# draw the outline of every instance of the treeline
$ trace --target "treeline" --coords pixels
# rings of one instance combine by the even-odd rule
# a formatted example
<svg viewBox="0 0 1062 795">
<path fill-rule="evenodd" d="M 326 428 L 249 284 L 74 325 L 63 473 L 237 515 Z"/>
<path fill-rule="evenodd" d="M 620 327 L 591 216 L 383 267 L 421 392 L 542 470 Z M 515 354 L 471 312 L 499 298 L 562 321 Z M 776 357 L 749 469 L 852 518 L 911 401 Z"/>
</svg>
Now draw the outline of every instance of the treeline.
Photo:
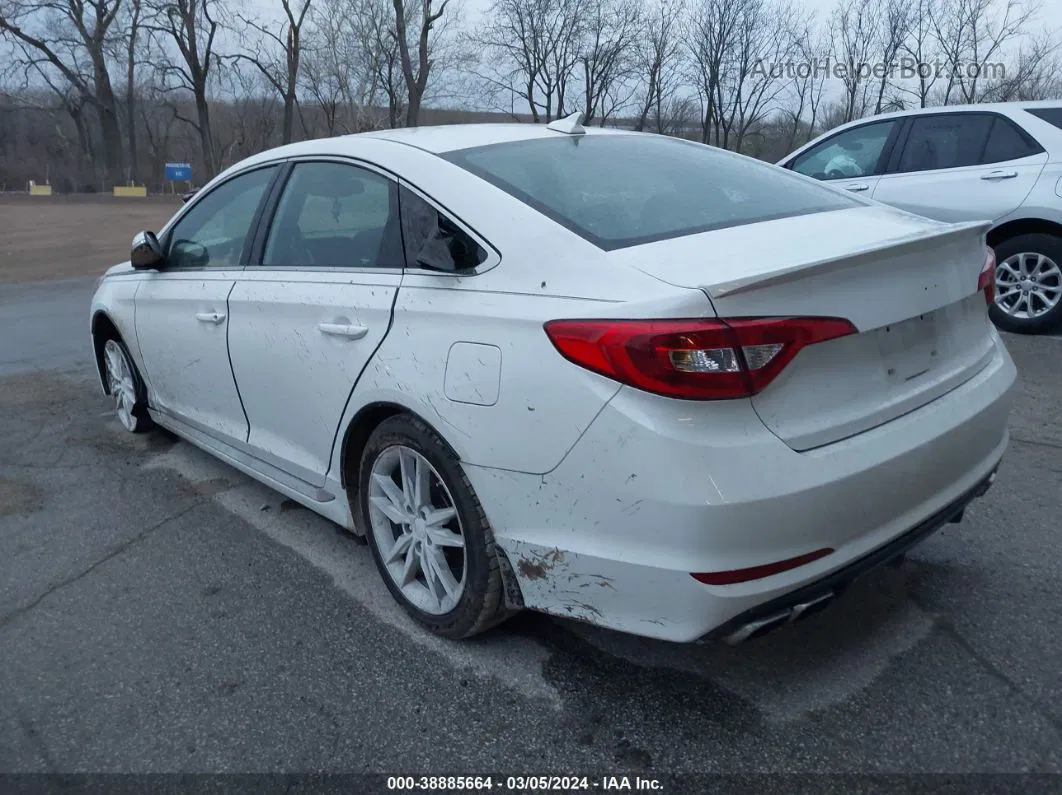
<svg viewBox="0 0 1062 795">
<path fill-rule="evenodd" d="M 773 160 L 827 128 L 868 114 L 914 106 L 1062 97 L 1059 31 L 1048 30 L 1037 6 L 1015 0 L 840 0 L 831 13 L 817 18 L 798 0 L 500 0 L 474 18 L 454 0 L 271 0 L 273 7 L 226 0 L 0 0 L 0 189 L 24 189 L 28 180 L 48 181 L 60 191 L 109 190 L 115 184 L 138 183 L 159 190 L 166 161 L 192 162 L 197 184 L 248 154 L 289 141 L 389 127 L 509 119 L 541 123 L 580 109 L 587 122 L 679 135 Z"/>
</svg>

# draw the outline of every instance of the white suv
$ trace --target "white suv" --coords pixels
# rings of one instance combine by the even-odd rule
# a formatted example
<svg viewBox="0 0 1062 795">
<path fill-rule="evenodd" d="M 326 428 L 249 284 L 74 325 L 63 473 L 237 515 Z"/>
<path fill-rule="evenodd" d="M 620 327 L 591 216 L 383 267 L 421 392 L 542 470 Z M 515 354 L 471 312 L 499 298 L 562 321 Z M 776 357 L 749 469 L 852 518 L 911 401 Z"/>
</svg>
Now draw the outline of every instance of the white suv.
<svg viewBox="0 0 1062 795">
<path fill-rule="evenodd" d="M 790 154 L 779 165 L 916 214 L 944 221 L 992 220 L 988 241 L 997 254 L 996 299 L 991 315 L 997 326 L 1012 332 L 1037 333 L 1062 327 L 1062 101 L 950 106 L 884 114 L 841 125 Z"/>
</svg>

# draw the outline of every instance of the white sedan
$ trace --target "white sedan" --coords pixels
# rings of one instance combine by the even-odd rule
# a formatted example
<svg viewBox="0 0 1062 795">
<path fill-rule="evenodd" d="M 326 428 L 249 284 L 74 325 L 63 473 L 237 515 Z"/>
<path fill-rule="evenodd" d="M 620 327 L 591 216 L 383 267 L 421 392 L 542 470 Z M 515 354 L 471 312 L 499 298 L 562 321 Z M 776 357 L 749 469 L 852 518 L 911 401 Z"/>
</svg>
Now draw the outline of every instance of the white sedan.
<svg viewBox="0 0 1062 795">
<path fill-rule="evenodd" d="M 988 316 L 994 271 L 983 224 L 944 224 L 875 204 L 791 172 L 709 147 L 659 136 L 582 128 L 573 117 L 550 125 L 475 125 L 387 131 L 298 143 L 258 154 L 230 168 L 199 190 L 159 233 L 135 237 L 130 262 L 108 269 L 91 304 L 91 332 L 101 381 L 127 431 L 162 426 L 367 540 L 393 598 L 429 629 L 454 639 L 475 635 L 524 607 L 672 642 L 722 637 L 734 643 L 810 614 L 870 567 L 900 559 L 908 548 L 951 521 L 988 488 L 1006 447 L 1015 367 Z"/>
</svg>

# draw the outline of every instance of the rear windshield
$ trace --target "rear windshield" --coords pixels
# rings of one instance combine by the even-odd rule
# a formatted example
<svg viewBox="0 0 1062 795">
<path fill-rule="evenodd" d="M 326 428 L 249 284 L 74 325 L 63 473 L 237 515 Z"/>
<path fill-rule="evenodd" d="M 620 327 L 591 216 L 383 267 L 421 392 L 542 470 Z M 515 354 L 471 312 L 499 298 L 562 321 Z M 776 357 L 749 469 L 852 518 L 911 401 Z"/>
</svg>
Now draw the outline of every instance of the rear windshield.
<svg viewBox="0 0 1062 795">
<path fill-rule="evenodd" d="M 861 206 L 856 200 L 774 166 L 708 146 L 656 135 L 559 135 L 555 138 L 525 140 L 449 152 L 443 157 L 486 180 L 603 249 L 610 250 L 717 229 L 794 216 Z"/>
</svg>

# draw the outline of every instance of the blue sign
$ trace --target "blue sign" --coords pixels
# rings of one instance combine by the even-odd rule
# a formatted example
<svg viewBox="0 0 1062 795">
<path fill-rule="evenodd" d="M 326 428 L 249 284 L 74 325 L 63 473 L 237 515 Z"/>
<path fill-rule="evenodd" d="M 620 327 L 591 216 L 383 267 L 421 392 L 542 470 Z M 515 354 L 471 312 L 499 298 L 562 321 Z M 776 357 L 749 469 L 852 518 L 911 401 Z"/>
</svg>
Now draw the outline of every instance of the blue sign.
<svg viewBox="0 0 1062 795">
<path fill-rule="evenodd" d="M 192 173 L 191 164 L 187 163 L 165 163 L 165 178 L 169 181 L 191 181 L 192 177 Z"/>
</svg>

